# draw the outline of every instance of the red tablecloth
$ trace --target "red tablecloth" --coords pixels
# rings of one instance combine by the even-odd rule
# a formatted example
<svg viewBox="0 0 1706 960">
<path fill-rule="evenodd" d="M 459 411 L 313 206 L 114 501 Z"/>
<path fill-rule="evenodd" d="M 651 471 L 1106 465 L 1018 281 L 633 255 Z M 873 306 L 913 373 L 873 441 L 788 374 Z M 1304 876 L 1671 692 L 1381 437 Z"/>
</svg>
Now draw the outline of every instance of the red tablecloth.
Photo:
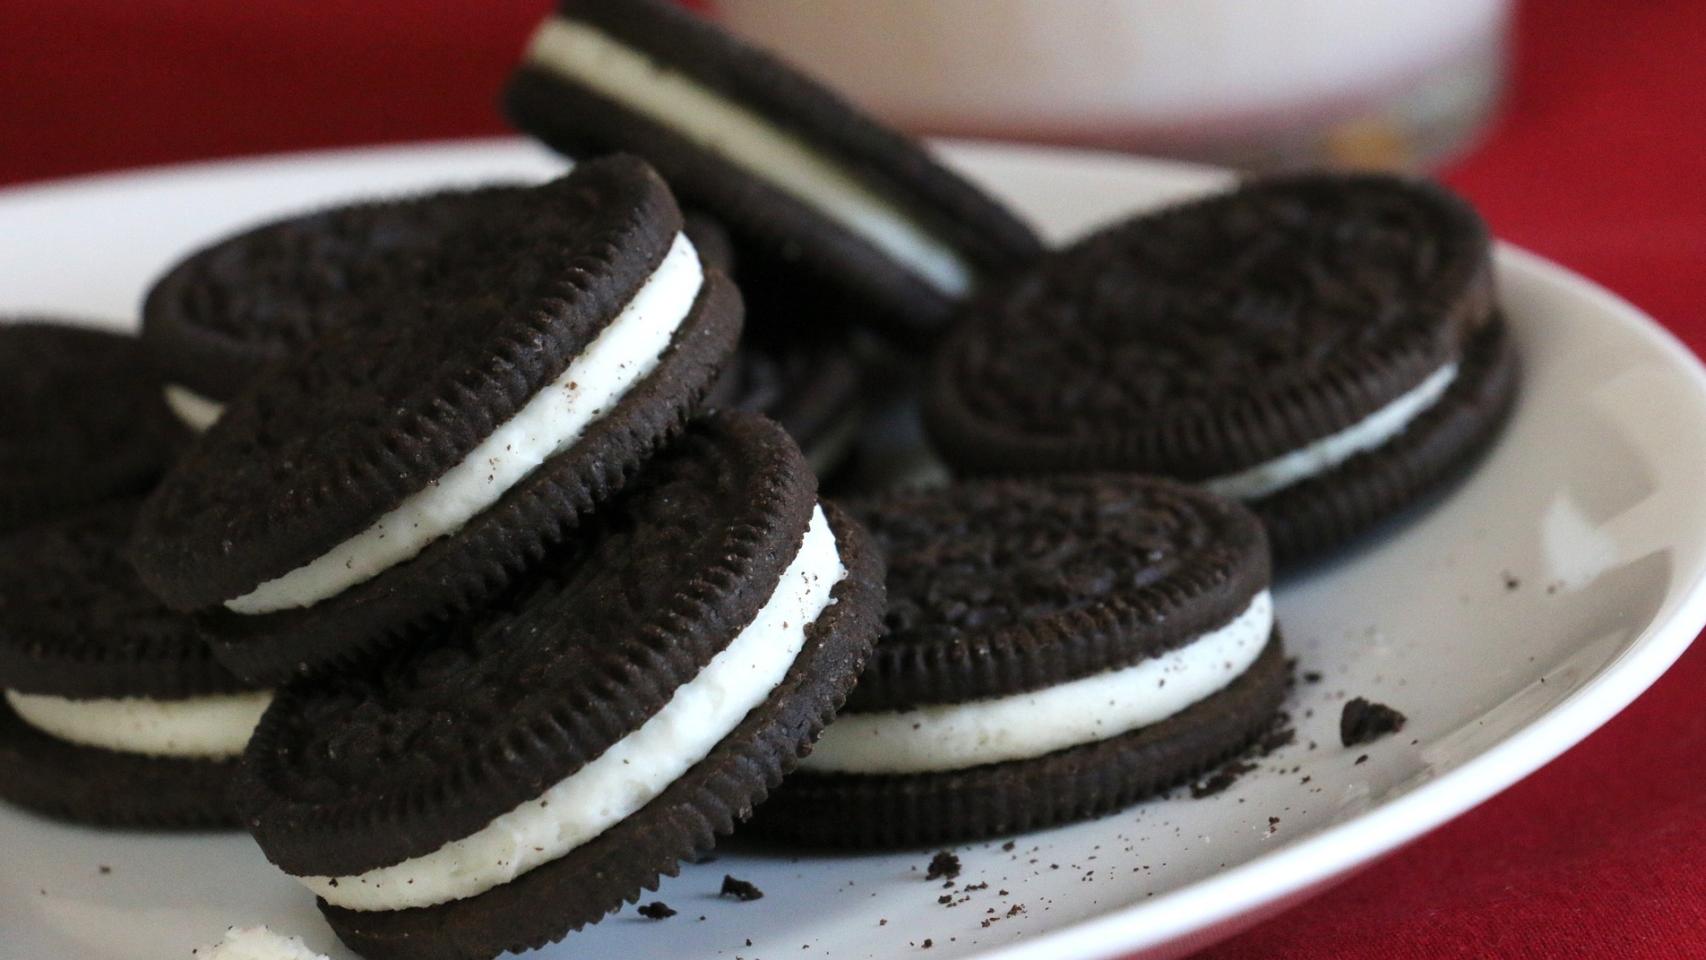
<svg viewBox="0 0 1706 960">
<path fill-rule="evenodd" d="M 0 183 L 203 157 L 500 132 L 494 92 L 546 0 L 366 0 L 360 3 L 199 3 L 194 0 L 0 0 Z M 1211 958 L 1706 957 L 1706 650 L 1693 650 L 1646 696 L 1585 744 L 1512 790 L 1324 896 L 1207 953 Z M 1698 350 L 1706 343 L 1706 4 L 1696 0 L 1532 0 L 1519 18 L 1515 83 L 1506 116 L 1481 149 L 1449 171 L 1449 180 L 1478 203 L 1499 233 L 1599 279 L 1656 315 Z"/>
</svg>

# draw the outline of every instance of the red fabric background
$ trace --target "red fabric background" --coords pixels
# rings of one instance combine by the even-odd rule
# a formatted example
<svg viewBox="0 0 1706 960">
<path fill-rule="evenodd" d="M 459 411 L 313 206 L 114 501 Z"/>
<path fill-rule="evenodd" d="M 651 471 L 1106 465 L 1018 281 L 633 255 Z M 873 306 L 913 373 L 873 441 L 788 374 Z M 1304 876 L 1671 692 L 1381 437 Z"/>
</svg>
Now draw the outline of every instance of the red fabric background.
<svg viewBox="0 0 1706 960">
<path fill-rule="evenodd" d="M 300 0 L 290 3 L 198 3 L 191 0 L 0 0 L 0 183 L 216 156 L 501 132 L 493 104 L 498 84 L 547 0 Z M 1254 958 L 1706 957 L 1706 659 L 1705 646 L 1692 652 L 1646 696 L 1584 745 L 1499 798 L 1318 899 L 1205 954 L 1215 960 Z M 1448 172 L 1448 180 L 1475 200 L 1500 233 L 1606 283 L 1664 321 L 1698 351 L 1706 343 L 1706 4 L 1691 0 L 1533 0 L 1519 17 L 1515 82 L 1505 117 L 1481 148 Z"/>
</svg>

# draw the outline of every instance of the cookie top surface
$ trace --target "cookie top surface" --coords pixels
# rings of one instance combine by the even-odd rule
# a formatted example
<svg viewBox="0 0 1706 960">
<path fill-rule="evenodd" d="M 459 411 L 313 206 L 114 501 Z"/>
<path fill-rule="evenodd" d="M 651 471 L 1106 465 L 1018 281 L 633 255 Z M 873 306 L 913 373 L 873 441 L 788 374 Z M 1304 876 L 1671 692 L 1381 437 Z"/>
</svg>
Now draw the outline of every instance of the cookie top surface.
<svg viewBox="0 0 1706 960">
<path fill-rule="evenodd" d="M 1268 542 L 1254 514 L 1229 500 L 1164 480 L 1127 475 L 1089 474 L 1041 479 L 968 482 L 938 489 L 897 493 L 850 504 L 887 557 L 889 603 L 883 637 L 848 705 L 852 711 L 890 710 L 995 697 L 1045 687 L 1131 664 L 1174 648 L 1234 618 L 1269 582 Z"/>
<path fill-rule="evenodd" d="M 1087 237 L 973 306 L 938 353 L 927 403 L 932 433 L 952 462 L 971 470 L 1078 468 L 1141 469 L 1195 480 L 1251 466 L 1348 427 L 1402 395 L 1460 355 L 1462 344 L 1492 313 L 1490 240 L 1469 205 L 1432 184 L 1390 176 L 1314 174 L 1259 180 L 1234 191 L 1125 221 Z"/>
<path fill-rule="evenodd" d="M 747 414 L 719 414 L 697 423 L 630 488 L 595 516 L 586 529 L 484 612 L 453 623 L 429 645 L 394 658 L 365 675 L 340 675 L 285 692 L 251 742 L 242 802 L 269 856 L 294 873 L 344 875 L 416 856 L 472 832 L 578 770 L 655 713 L 758 613 L 801 543 L 816 500 L 815 483 L 796 445 L 774 423 Z"/>
<path fill-rule="evenodd" d="M 0 532 L 40 518 L 45 514 L 115 496 L 141 492 L 158 477 L 172 457 L 175 428 L 161 398 L 160 385 L 144 362 L 138 341 L 127 335 L 27 318 L 0 321 L 0 497 Z"/>
<path fill-rule="evenodd" d="M 954 250 L 976 274 L 994 274 L 1033 260 L 1043 248 L 1035 233 L 1004 205 L 935 159 L 921 143 L 872 119 L 838 94 L 776 56 L 748 44 L 708 20 L 666 0 L 611 3 L 600 0 L 560 0 L 557 18 L 590 26 L 754 114 L 836 164 Z M 817 212 L 807 212 L 799 198 L 684 140 L 623 108 L 574 106 L 528 84 L 547 72 L 525 63 L 514 80 L 506 103 L 517 124 L 560 149 L 588 155 L 614 148 L 640 152 L 656 163 L 680 194 L 721 218 L 739 240 L 760 246 L 793 268 L 826 277 L 879 309 L 862 311 L 874 323 L 908 337 L 930 337 L 940 331 L 954 300 L 929 283 L 905 276 L 888 257 Z"/>
<path fill-rule="evenodd" d="M 508 222 L 486 221 L 431 254 L 437 260 L 414 290 L 388 290 L 365 306 L 388 319 L 332 331 L 268 373 L 234 403 L 149 499 L 139 520 L 135 549 L 145 579 L 177 606 L 211 606 L 297 568 L 361 531 L 444 474 L 558 376 L 618 314 L 662 261 L 681 227 L 680 215 L 665 185 L 644 163 L 626 156 L 583 163 L 568 176 L 535 189 L 540 202 L 530 215 Z"/>
<path fill-rule="evenodd" d="M 189 617 L 169 611 L 145 589 L 122 554 L 138 504 L 135 500 L 111 502 L 58 520 L 41 523 L 0 538 L 0 688 L 79 699 L 131 697 L 170 699 L 247 689 L 214 662 L 204 637 Z"/>
<path fill-rule="evenodd" d="M 496 185 L 339 205 L 270 222 L 220 240 L 187 256 L 156 282 L 143 303 L 143 337 L 158 367 L 173 381 L 221 402 L 240 392 L 267 364 L 289 357 L 329 330 L 384 321 L 395 314 L 376 305 L 395 298 L 409 299 L 412 291 L 446 267 L 443 249 L 464 250 L 460 236 L 487 220 L 503 230 L 551 201 L 551 196 L 520 185 Z"/>
</svg>

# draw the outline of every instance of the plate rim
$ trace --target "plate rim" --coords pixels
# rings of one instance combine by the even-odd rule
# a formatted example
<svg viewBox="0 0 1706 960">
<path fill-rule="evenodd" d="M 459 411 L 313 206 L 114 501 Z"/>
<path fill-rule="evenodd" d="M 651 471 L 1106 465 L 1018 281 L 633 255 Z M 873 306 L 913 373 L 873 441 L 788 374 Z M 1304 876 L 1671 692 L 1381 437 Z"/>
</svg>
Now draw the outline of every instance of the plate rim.
<svg viewBox="0 0 1706 960">
<path fill-rule="evenodd" d="M 1040 960 L 1067 957 L 1106 957 L 1202 940 L 1202 947 L 1262 918 L 1264 907 L 1277 907 L 1312 895 L 1491 799 L 1563 754 L 1610 721 L 1662 676 L 1706 626 L 1706 570 L 1704 566 L 1678 594 L 1668 614 L 1662 612 L 1577 689 L 1468 761 L 1404 793 L 1304 839 L 1153 898 L 1118 906 L 1054 930 L 975 953 L 982 960 Z M 412 141 L 245 155 L 80 174 L 70 177 L 27 181 L 0 187 L 0 204 L 51 202 L 91 190 L 120 190 L 220 176 L 252 177 L 316 166 L 439 162 L 462 153 L 514 161 L 543 151 L 522 137 L 496 136 Z M 1669 369 L 1683 375 L 1706 414 L 1706 366 L 1676 335 L 1638 307 L 1589 278 L 1538 254 L 1500 241 L 1495 253 L 1499 273 L 1551 285 L 1647 344 Z M 981 157 L 1022 158 L 1044 164 L 1138 167 L 1157 178 L 1204 186 L 1228 175 L 1218 168 L 1095 150 L 994 141 L 934 140 L 950 159 L 975 165 Z"/>
</svg>

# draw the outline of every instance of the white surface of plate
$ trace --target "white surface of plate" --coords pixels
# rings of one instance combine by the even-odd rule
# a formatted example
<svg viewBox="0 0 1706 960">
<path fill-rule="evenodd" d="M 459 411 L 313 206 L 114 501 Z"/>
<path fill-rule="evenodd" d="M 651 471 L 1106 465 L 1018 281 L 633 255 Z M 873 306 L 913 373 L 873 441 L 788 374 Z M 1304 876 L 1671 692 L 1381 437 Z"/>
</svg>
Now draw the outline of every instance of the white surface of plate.
<svg viewBox="0 0 1706 960">
<path fill-rule="evenodd" d="M 1506 434 L 1472 476 L 1337 559 L 1282 582 L 1277 603 L 1293 652 L 1324 680 L 1299 685 L 1288 704 L 1298 737 L 1216 797 L 1159 799 L 1096 822 L 959 850 L 965 867 L 952 906 L 939 905 L 940 885 L 922 879 L 929 851 L 833 858 L 729 851 L 664 883 L 658 896 L 680 912 L 665 922 L 644 921 L 629 909 L 539 956 L 583 958 L 884 958 L 913 955 L 929 938 L 933 960 L 972 956 L 1018 960 L 1178 955 L 1228 934 L 1475 805 L 1565 750 L 1625 706 L 1676 658 L 1706 621 L 1706 499 L 1698 495 L 1706 460 L 1706 379 L 1692 356 L 1648 318 L 1594 285 L 1519 250 L 1499 251 L 1499 287 L 1525 361 L 1525 390 Z M 185 250 L 256 218 L 343 198 L 508 176 L 541 177 L 559 164 L 521 143 L 498 141 L 331 153 L 112 176 L 0 193 L 0 312 L 38 308 L 130 323 L 149 278 Z M 0 959 L 180 960 L 231 924 L 266 923 L 343 958 L 304 890 L 271 868 L 243 835 L 147 836 L 77 829 L 0 809 Z M 949 159 L 1026 210 L 1053 237 L 1220 183 L 1214 173 L 1112 157 L 1027 149 L 951 146 Z M 1359 694 L 1396 706 L 1411 719 L 1401 736 L 1342 750 L 1335 733 L 1342 700 Z M 767 896 L 749 904 L 715 898 L 724 872 L 754 881 Z"/>
</svg>

